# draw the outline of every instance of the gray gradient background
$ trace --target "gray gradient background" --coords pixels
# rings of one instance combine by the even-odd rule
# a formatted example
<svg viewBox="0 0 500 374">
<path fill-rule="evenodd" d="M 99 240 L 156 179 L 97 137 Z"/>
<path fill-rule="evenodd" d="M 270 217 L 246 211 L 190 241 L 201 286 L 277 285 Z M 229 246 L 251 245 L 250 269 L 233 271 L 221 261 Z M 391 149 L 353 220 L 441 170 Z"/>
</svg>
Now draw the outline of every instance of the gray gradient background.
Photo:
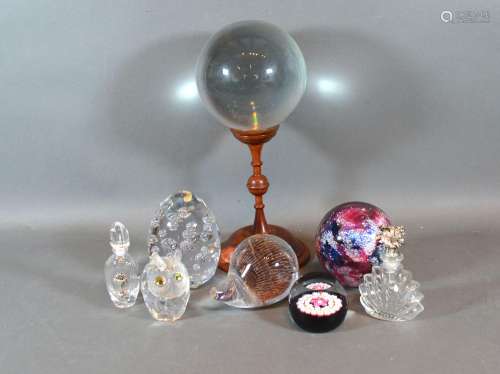
<svg viewBox="0 0 500 374">
<path fill-rule="evenodd" d="M 0 294 L 0 373 L 250 373 L 401 372 L 430 373 L 496 373 L 500 364 L 499 183 L 500 7 L 496 1 L 275 1 L 17 1 L 0 1 Z M 229 23 L 244 19 L 270 20 L 291 32 L 304 52 L 309 72 L 308 88 L 303 100 L 264 151 L 264 170 L 272 185 L 266 197 L 269 221 L 287 226 L 310 244 L 318 221 L 330 207 L 347 200 L 365 200 L 383 207 L 397 223 L 408 225 L 407 265 L 422 284 L 426 311 L 415 321 L 404 324 L 379 322 L 364 315 L 355 292 L 351 292 L 351 310 L 345 323 L 332 334 L 314 335 L 298 330 L 289 322 L 285 303 L 259 311 L 240 311 L 216 305 L 207 298 L 210 285 L 194 292 L 185 318 L 170 326 L 153 322 L 141 301 L 131 311 L 114 310 L 106 296 L 101 268 L 109 254 L 107 228 L 117 218 L 129 225 L 133 241 L 132 253 L 143 262 L 148 221 L 161 200 L 176 189 L 189 188 L 204 198 L 216 214 L 224 236 L 252 220 L 252 203 L 244 184 L 250 172 L 248 151 L 209 116 L 189 88 L 198 51 L 212 32 Z M 488 9 L 492 22 L 485 24 L 444 24 L 439 17 L 443 10 Z M 318 269 L 316 260 L 307 268 Z"/>
</svg>

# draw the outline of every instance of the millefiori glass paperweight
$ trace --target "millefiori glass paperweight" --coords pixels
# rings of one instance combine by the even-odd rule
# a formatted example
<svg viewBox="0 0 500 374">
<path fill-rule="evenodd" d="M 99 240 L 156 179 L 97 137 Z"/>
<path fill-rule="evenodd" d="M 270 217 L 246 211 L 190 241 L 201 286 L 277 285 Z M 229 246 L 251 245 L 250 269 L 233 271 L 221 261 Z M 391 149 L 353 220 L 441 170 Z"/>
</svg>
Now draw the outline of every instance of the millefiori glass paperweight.
<svg viewBox="0 0 500 374">
<path fill-rule="evenodd" d="M 240 308 L 258 308 L 276 303 L 287 297 L 293 284 L 298 278 L 298 271 L 299 267 L 297 258 L 293 250 L 288 243 L 276 236 L 267 234 L 258 234 L 249 237 L 240 243 L 232 255 L 226 281 L 218 288 L 212 289 L 212 294 L 215 299 L 224 302 L 229 305 Z"/>
<path fill-rule="evenodd" d="M 382 229 L 379 238 L 380 242 L 384 245 L 385 250 L 381 257 L 382 263 L 378 266 L 373 266 L 371 274 L 364 274 L 362 285 L 361 283 L 359 287 L 360 295 L 360 300 L 366 312 L 373 317 L 384 320 L 393 321 L 407 321 L 413 319 L 424 310 L 421 300 L 423 299 L 423 294 L 418 290 L 420 286 L 418 282 L 414 281 L 410 272 L 404 269 L 402 263 L 404 256 L 398 250 L 404 242 L 404 230 L 402 226 L 389 226 Z"/>
<path fill-rule="evenodd" d="M 191 288 L 197 288 L 212 278 L 216 271 L 220 253 L 220 240 L 219 229 L 213 214 L 204 201 L 189 191 L 180 191 L 171 195 L 161 203 L 160 208 L 151 222 L 149 244 L 150 253 L 157 252 L 162 256 L 175 254 L 181 258 L 189 273 Z"/>
<path fill-rule="evenodd" d="M 107 290 L 112 301 L 117 308 L 127 308 L 133 306 L 136 301 L 140 286 L 138 272 L 138 266 L 132 257 L 127 253 L 130 245 L 129 234 L 125 226 L 119 222 L 115 222 L 110 229 L 110 243 L 113 253 L 108 259 L 105 264 L 105 278 Z"/>
<path fill-rule="evenodd" d="M 153 318 L 160 321 L 174 321 L 180 318 L 184 314 L 190 295 L 189 275 L 186 268 L 175 254 L 162 257 L 156 252 L 152 252 L 149 263 L 144 268 L 141 279 L 141 290 L 145 304 Z"/>
<path fill-rule="evenodd" d="M 336 328 L 344 321 L 347 311 L 347 300 L 345 290 L 337 280 L 327 273 L 314 272 L 303 276 L 297 281 L 290 291 L 289 302 L 289 309 L 290 315 L 294 322 L 301 328 L 307 331 L 317 333 L 330 331 Z"/>
</svg>

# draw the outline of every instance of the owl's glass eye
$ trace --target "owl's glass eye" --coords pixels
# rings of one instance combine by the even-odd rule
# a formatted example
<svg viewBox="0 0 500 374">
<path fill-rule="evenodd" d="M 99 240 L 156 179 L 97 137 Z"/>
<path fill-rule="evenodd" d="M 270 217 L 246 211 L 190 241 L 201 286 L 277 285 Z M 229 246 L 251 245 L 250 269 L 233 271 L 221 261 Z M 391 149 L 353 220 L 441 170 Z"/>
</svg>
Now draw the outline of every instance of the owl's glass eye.
<svg viewBox="0 0 500 374">
<path fill-rule="evenodd" d="M 155 285 L 159 287 L 163 287 L 166 283 L 166 278 L 164 276 L 160 275 L 158 275 L 155 279 Z"/>
<path fill-rule="evenodd" d="M 181 281 L 183 278 L 182 274 L 180 272 L 176 272 L 174 275 L 174 279 L 177 281 Z"/>
</svg>

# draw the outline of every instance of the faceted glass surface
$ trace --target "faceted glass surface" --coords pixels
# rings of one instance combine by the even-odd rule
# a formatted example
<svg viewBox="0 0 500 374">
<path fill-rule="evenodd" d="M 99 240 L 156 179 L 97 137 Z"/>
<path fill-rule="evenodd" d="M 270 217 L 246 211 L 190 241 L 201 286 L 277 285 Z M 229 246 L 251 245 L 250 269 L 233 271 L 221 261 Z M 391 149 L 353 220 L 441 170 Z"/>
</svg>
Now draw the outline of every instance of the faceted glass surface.
<svg viewBox="0 0 500 374">
<path fill-rule="evenodd" d="M 290 316 L 297 325 L 303 329 L 310 332 L 325 332 L 330 331 L 336 328 L 344 321 L 347 311 L 347 299 L 345 290 L 335 278 L 326 273 L 314 272 L 305 275 L 298 280 L 293 287 L 290 293 L 289 300 L 289 308 Z"/>
<path fill-rule="evenodd" d="M 141 290 L 145 304 L 153 318 L 162 321 L 174 321 L 180 318 L 184 313 L 190 296 L 189 275 L 186 268 L 175 255 L 161 257 L 157 253 L 153 253 L 148 264 L 144 268 L 141 279 Z"/>
<path fill-rule="evenodd" d="M 244 130 L 262 129 L 280 124 L 294 109 L 303 95 L 306 85 L 306 65 L 302 54 L 297 44 L 289 34 L 274 25 L 258 21 L 245 21 L 229 25 L 212 36 L 203 49 L 197 64 L 197 79 L 198 91 L 208 110 L 224 125 L 233 128 Z"/>
<path fill-rule="evenodd" d="M 190 277 L 191 288 L 197 288 L 212 278 L 216 271 L 221 249 L 219 229 L 213 214 L 204 201 L 189 191 L 181 191 L 171 195 L 161 203 L 160 208 L 151 223 L 149 243 L 150 253 L 157 251 L 162 256 L 176 253 L 182 260 L 183 264 L 187 267 Z"/>
<path fill-rule="evenodd" d="M 424 310 L 421 300 L 423 299 L 423 294 L 417 289 L 420 287 L 419 283 L 413 280 L 410 272 L 404 269 L 401 263 L 403 259 L 403 255 L 399 254 L 398 256 L 382 256 L 382 265 L 373 267 L 371 274 L 365 274 L 363 278 L 363 283 L 359 287 L 360 295 L 360 300 L 366 312 L 373 317 L 384 320 L 395 321 L 407 321 L 413 319 Z"/>
<path fill-rule="evenodd" d="M 239 244 L 231 257 L 227 278 L 220 288 L 212 290 L 214 298 L 235 307 L 242 308 L 255 308 L 270 305 L 278 302 L 287 297 L 292 286 L 298 278 L 299 267 L 297 257 L 289 244 L 277 236 L 265 234 L 257 234 L 246 239 Z"/>
</svg>

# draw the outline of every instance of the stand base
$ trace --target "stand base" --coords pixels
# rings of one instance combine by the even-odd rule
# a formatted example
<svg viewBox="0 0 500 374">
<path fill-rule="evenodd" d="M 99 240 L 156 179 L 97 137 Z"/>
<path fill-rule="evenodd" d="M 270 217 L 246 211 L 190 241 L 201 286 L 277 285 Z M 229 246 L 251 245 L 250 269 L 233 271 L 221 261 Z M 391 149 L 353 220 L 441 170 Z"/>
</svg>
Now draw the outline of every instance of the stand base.
<svg viewBox="0 0 500 374">
<path fill-rule="evenodd" d="M 228 271 L 230 258 L 237 246 L 245 239 L 255 233 L 253 224 L 239 229 L 236 231 L 222 244 L 221 253 L 218 265 L 220 269 L 226 272 Z M 300 240 L 294 237 L 289 231 L 282 227 L 274 225 L 267 225 L 268 233 L 279 237 L 289 243 L 297 256 L 300 267 L 304 266 L 310 260 L 310 252 L 306 245 Z"/>
</svg>

